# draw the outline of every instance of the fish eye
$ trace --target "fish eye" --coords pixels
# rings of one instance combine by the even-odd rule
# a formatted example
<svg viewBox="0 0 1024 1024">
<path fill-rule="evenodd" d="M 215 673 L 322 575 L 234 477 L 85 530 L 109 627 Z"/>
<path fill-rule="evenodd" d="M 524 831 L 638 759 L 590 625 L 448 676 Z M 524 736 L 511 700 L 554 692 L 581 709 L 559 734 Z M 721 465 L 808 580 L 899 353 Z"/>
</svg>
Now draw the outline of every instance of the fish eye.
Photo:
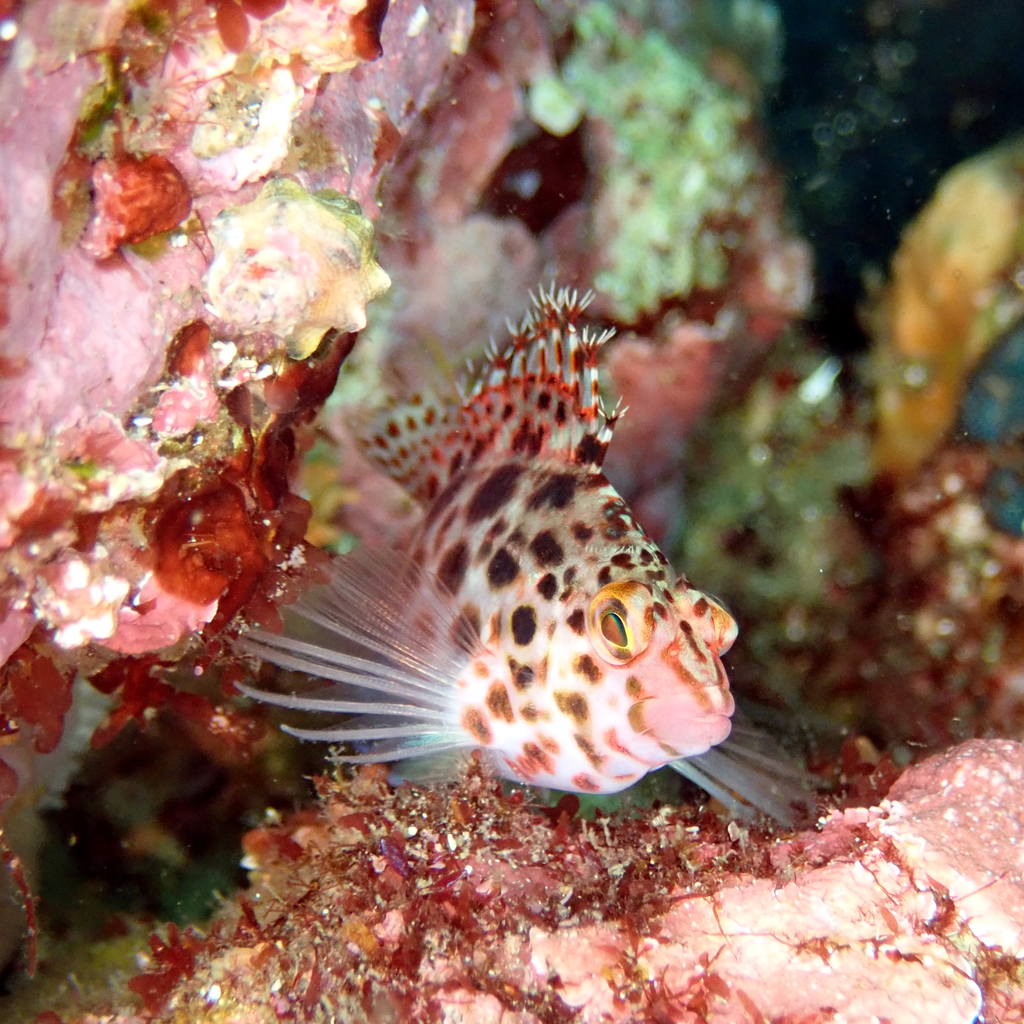
<svg viewBox="0 0 1024 1024">
<path fill-rule="evenodd" d="M 628 648 L 630 644 L 629 633 L 624 619 L 617 611 L 607 610 L 601 615 L 600 624 L 601 633 L 605 640 L 614 647 L 623 648 Z"/>
<path fill-rule="evenodd" d="M 591 602 L 588 623 L 591 640 L 599 654 L 608 662 L 623 663 L 631 660 L 647 648 L 653 630 L 652 595 L 646 584 L 630 581 L 610 583 L 602 588 Z"/>
</svg>

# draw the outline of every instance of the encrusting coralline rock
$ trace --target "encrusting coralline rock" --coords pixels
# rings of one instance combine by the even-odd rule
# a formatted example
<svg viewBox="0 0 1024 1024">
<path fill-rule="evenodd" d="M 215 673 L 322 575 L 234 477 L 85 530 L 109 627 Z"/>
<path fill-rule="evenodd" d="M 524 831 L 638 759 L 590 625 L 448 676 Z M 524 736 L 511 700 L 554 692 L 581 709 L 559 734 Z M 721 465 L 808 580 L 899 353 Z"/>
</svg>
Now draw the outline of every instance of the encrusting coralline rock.
<svg viewBox="0 0 1024 1024">
<path fill-rule="evenodd" d="M 625 820 L 578 819 L 574 797 L 548 810 L 529 806 L 474 770 L 449 789 L 389 788 L 378 769 L 366 769 L 350 782 L 320 781 L 322 806 L 281 826 L 257 829 L 245 841 L 253 887 L 217 917 L 207 935 L 179 931 L 153 941 L 148 970 L 127 983 L 143 1005 L 134 1012 L 123 997 L 107 1008 L 114 1016 L 85 1015 L 79 1022 L 296 1020 L 458 1022 L 462 1024 L 642 1022 L 885 1021 L 939 1024 L 1021 1020 L 1024 940 L 1024 744 L 974 740 L 908 769 L 877 806 L 833 811 L 817 829 L 767 839 L 692 810 L 665 807 Z"/>
</svg>

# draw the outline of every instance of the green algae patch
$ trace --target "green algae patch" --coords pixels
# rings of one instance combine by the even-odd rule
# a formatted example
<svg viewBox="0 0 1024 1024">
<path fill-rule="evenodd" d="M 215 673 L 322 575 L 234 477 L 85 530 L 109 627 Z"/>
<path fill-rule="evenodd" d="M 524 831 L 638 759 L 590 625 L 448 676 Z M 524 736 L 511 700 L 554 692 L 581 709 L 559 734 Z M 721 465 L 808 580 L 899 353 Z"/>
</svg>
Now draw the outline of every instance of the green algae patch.
<svg viewBox="0 0 1024 1024">
<path fill-rule="evenodd" d="M 726 284 L 729 269 L 730 227 L 754 214 L 750 189 L 760 164 L 747 128 L 755 115 L 751 100 L 710 77 L 704 57 L 681 47 L 658 29 L 643 30 L 625 20 L 611 4 L 599 2 L 586 5 L 574 21 L 576 44 L 562 66 L 560 80 L 539 79 L 535 84 L 530 103 L 534 119 L 551 130 L 573 128 L 576 107 L 597 124 L 593 142 L 602 152 L 605 171 L 594 201 L 594 230 L 605 262 L 595 277 L 595 286 L 611 299 L 617 318 L 628 322 L 655 311 L 665 300 L 684 296 L 696 289 L 717 290 Z"/>
</svg>

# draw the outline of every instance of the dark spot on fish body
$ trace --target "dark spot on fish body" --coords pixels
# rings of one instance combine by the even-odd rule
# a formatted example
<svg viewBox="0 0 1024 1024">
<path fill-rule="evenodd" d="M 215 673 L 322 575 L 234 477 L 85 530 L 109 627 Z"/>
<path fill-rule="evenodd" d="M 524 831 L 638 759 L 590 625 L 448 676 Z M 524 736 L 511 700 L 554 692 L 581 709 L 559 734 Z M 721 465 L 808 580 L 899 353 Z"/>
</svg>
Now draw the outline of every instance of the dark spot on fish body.
<svg viewBox="0 0 1024 1024">
<path fill-rule="evenodd" d="M 536 721 L 540 718 L 540 713 L 536 706 L 531 703 L 526 703 L 520 710 L 520 715 L 523 719 L 523 720 L 531 723 Z"/>
<path fill-rule="evenodd" d="M 555 766 L 551 757 L 536 743 L 526 742 L 523 746 L 523 757 L 531 768 L 530 774 L 534 774 L 540 771 L 553 774 Z"/>
<path fill-rule="evenodd" d="M 547 573 L 537 582 L 537 591 L 547 600 L 552 600 L 557 592 L 558 586 L 556 577 L 551 573 Z"/>
<path fill-rule="evenodd" d="M 621 516 L 617 516 L 610 519 L 604 531 L 605 538 L 611 540 L 617 540 L 626 536 L 629 532 L 629 525 L 625 519 Z"/>
<path fill-rule="evenodd" d="M 492 740 L 492 732 L 482 712 L 476 708 L 468 708 L 462 716 L 462 724 L 467 733 L 478 743 L 485 746 L 490 744 Z"/>
<path fill-rule="evenodd" d="M 501 719 L 509 723 L 513 721 L 513 711 L 506 687 L 502 684 L 496 682 L 489 688 L 486 700 L 487 707 L 496 718 Z"/>
<path fill-rule="evenodd" d="M 573 665 L 574 669 L 578 674 L 582 675 L 592 684 L 598 683 L 601 679 L 603 674 L 600 668 L 589 654 L 583 653 L 576 658 Z"/>
<path fill-rule="evenodd" d="M 643 703 L 636 703 L 630 707 L 627 713 L 627 720 L 634 733 L 643 734 L 648 730 L 644 721 L 643 708 Z"/>
<path fill-rule="evenodd" d="M 534 511 L 545 506 L 559 509 L 567 507 L 574 497 L 576 489 L 576 479 L 572 473 L 555 473 L 542 483 L 530 496 L 527 503 L 527 510 Z"/>
<path fill-rule="evenodd" d="M 521 691 L 527 689 L 533 684 L 535 677 L 533 666 L 523 664 L 516 667 L 513 674 L 513 682 L 516 688 Z"/>
<path fill-rule="evenodd" d="M 580 724 L 588 720 L 589 714 L 588 702 L 583 693 L 576 691 L 557 691 L 553 694 L 558 709 Z"/>
<path fill-rule="evenodd" d="M 668 610 L 662 602 L 658 601 L 654 601 L 651 606 L 651 610 L 655 616 L 661 619 L 666 619 L 670 616 Z"/>
<path fill-rule="evenodd" d="M 451 594 L 456 594 L 460 588 L 463 582 L 468 562 L 468 550 L 465 541 L 460 541 L 447 550 L 441 561 L 438 570 L 438 578 Z"/>
<path fill-rule="evenodd" d="M 458 473 L 462 466 L 464 461 L 464 453 L 460 450 L 455 452 L 450 461 L 449 466 L 449 474 L 452 478 Z"/>
<path fill-rule="evenodd" d="M 651 564 L 653 557 L 649 549 L 645 548 L 640 551 L 639 558 L 640 564 L 645 566 Z"/>
<path fill-rule="evenodd" d="M 693 610 L 696 615 L 702 617 L 706 615 L 709 609 L 709 605 L 705 597 L 701 596 L 693 605 Z"/>
<path fill-rule="evenodd" d="M 393 438 L 397 438 L 400 433 L 400 428 L 397 422 L 393 420 L 389 420 L 386 426 L 387 435 Z"/>
<path fill-rule="evenodd" d="M 556 755 L 560 754 L 560 746 L 556 740 L 550 736 L 542 733 L 538 738 L 542 747 L 551 754 Z"/>
<path fill-rule="evenodd" d="M 528 646 L 532 641 L 536 631 L 537 619 L 535 610 L 531 606 L 519 605 L 513 612 L 511 618 L 511 626 L 514 639 L 519 646 Z"/>
<path fill-rule="evenodd" d="M 637 676 L 629 676 L 626 681 L 626 692 L 629 697 L 634 700 L 640 699 L 642 692 L 642 685 Z"/>
<path fill-rule="evenodd" d="M 513 547 L 517 547 L 522 546 L 525 541 L 525 537 L 521 529 L 518 527 L 511 531 L 506 539 L 506 544 Z"/>
<path fill-rule="evenodd" d="M 592 528 L 581 522 L 575 522 L 572 527 L 572 532 L 575 539 L 581 543 L 587 543 L 592 539 L 594 532 Z"/>
<path fill-rule="evenodd" d="M 567 623 L 571 630 L 578 635 L 582 636 L 585 631 L 585 616 L 582 609 L 576 608 L 567 616 Z"/>
<path fill-rule="evenodd" d="M 479 610 L 475 604 L 467 603 L 462 607 L 460 616 L 453 625 L 453 640 L 457 636 L 467 637 L 467 631 L 469 638 L 479 637 L 481 623 Z"/>
<path fill-rule="evenodd" d="M 576 568 L 573 566 L 568 566 L 564 572 L 563 577 L 563 582 L 566 587 L 570 587 L 574 582 L 576 574 Z"/>
<path fill-rule="evenodd" d="M 527 455 L 538 455 L 543 445 L 544 431 L 542 426 L 533 427 L 529 420 L 524 420 L 512 435 L 510 442 L 511 451 L 516 454 Z"/>
<path fill-rule="evenodd" d="M 611 579 L 611 567 L 605 564 L 599 571 L 597 578 L 599 585 L 603 586 L 609 583 Z"/>
<path fill-rule="evenodd" d="M 470 461 L 474 463 L 491 444 L 495 435 L 495 431 L 491 431 L 484 437 L 476 439 L 470 451 Z"/>
<path fill-rule="evenodd" d="M 501 587 L 509 584 L 518 576 L 519 570 L 518 564 L 505 547 L 498 549 L 488 563 L 487 576 L 489 583 L 494 587 Z"/>
<path fill-rule="evenodd" d="M 583 753 L 594 768 L 600 770 L 603 764 L 607 759 L 606 757 L 598 754 L 595 746 L 588 738 L 578 733 L 574 735 L 574 740 L 579 748 Z"/>
<path fill-rule="evenodd" d="M 537 534 L 530 543 L 530 549 L 539 564 L 544 567 L 560 565 L 564 557 L 563 549 L 551 531 L 545 530 Z"/>
<path fill-rule="evenodd" d="M 559 400 L 556 406 L 554 417 L 555 421 L 558 426 L 562 426 L 566 423 L 567 417 L 567 410 L 564 400 Z"/>
<path fill-rule="evenodd" d="M 551 399 L 551 393 L 545 390 L 540 392 L 537 398 L 537 406 L 541 411 L 545 411 L 550 407 Z"/>
<path fill-rule="evenodd" d="M 451 530 L 454 524 L 458 514 L 458 509 L 453 509 L 446 517 L 444 521 L 439 528 L 435 536 L 435 541 L 441 541 Z"/>
<path fill-rule="evenodd" d="M 424 524 L 429 527 L 451 504 L 466 480 L 466 474 L 460 474 L 453 477 L 428 508 L 424 517 Z"/>
<path fill-rule="evenodd" d="M 610 563 L 620 568 L 629 569 L 634 568 L 634 563 L 631 554 L 627 552 L 621 552 L 611 556 Z"/>
<path fill-rule="evenodd" d="M 579 442 L 575 451 L 575 458 L 577 462 L 599 466 L 602 462 L 607 448 L 606 444 L 593 435 L 587 434 Z"/>
<path fill-rule="evenodd" d="M 490 621 L 490 631 L 491 635 L 490 639 L 495 642 L 499 640 L 501 636 L 501 631 L 502 615 L 500 611 L 497 611 L 492 614 Z"/>
</svg>

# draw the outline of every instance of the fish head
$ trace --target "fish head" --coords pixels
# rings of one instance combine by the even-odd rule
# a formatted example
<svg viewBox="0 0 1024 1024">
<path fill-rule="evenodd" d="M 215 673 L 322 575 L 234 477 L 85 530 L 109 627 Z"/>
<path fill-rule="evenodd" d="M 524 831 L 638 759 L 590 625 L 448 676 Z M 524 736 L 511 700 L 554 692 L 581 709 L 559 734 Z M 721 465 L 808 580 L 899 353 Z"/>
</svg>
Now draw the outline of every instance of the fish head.
<svg viewBox="0 0 1024 1024">
<path fill-rule="evenodd" d="M 623 579 L 606 584 L 592 597 L 587 618 L 587 636 L 594 650 L 614 676 L 619 677 L 628 699 L 626 747 L 655 766 L 706 751 L 729 736 L 734 702 L 721 658 L 738 633 L 734 619 L 714 600 L 680 581 L 674 588 L 653 580 Z"/>
</svg>

